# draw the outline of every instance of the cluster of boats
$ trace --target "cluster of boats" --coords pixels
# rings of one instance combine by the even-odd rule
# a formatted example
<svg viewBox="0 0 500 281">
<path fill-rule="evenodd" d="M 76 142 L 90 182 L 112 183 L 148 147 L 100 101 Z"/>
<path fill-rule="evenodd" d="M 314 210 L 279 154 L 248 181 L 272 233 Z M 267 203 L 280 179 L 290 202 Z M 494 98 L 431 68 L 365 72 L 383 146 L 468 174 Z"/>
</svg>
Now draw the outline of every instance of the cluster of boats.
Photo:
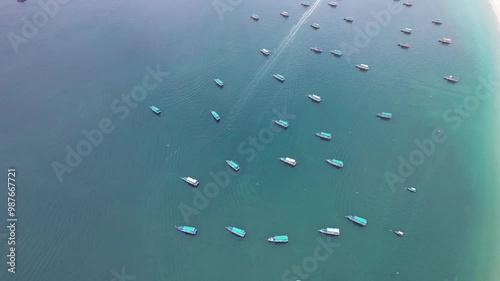
<svg viewBox="0 0 500 281">
<path fill-rule="evenodd" d="M 365 218 L 355 215 L 347 215 L 346 218 L 356 224 L 362 226 L 366 226 L 368 222 Z M 267 238 L 267 241 L 274 243 L 286 243 L 290 241 L 288 235 L 278 235 Z M 244 238 L 246 234 L 246 230 L 233 226 L 227 226 L 226 230 L 239 237 Z M 175 226 L 178 231 L 192 235 L 196 235 L 198 230 L 194 227 L 190 226 Z M 340 229 L 327 227 L 317 231 L 323 234 L 335 236 L 340 236 Z M 278 159 L 288 165 L 294 167 L 298 164 L 296 159 L 285 156 Z M 327 163 L 335 167 L 340 168 L 344 167 L 343 160 L 333 159 L 326 159 Z M 321 131 L 314 133 L 317 137 L 328 141 L 332 139 L 331 133 Z M 199 181 L 190 177 L 181 177 L 182 180 L 194 187 L 199 186 Z M 232 160 L 225 160 L 226 164 L 235 171 L 239 171 L 241 166 Z M 386 112 L 380 112 L 375 115 L 382 119 L 388 120 L 392 119 L 392 113 Z M 281 119 L 277 120 L 271 120 L 277 125 L 285 129 L 290 125 L 287 121 Z M 308 98 L 317 103 L 322 101 L 321 97 L 315 94 L 308 94 Z M 458 83 L 458 78 L 452 75 L 443 77 L 446 80 L 454 83 Z M 357 64 L 356 67 L 363 71 L 368 71 L 370 67 L 366 64 Z M 285 82 L 285 77 L 279 73 L 272 76 L 277 80 L 281 82 Z M 217 122 L 221 119 L 220 115 L 215 111 L 211 110 L 210 113 Z M 342 51 L 337 49 L 331 51 L 332 54 L 339 57 L 342 56 Z M 444 44 L 451 44 L 451 39 L 447 38 L 443 38 L 438 41 Z M 155 106 L 150 106 L 150 108 L 155 114 L 160 114 L 161 110 Z M 316 53 L 322 53 L 322 48 L 315 46 L 310 49 Z M 404 28 L 400 31 L 406 34 L 412 34 L 412 28 Z M 270 56 L 270 50 L 264 48 L 259 51 L 266 56 Z M 406 49 L 410 47 L 410 43 L 398 43 L 398 46 Z M 405 187 L 406 190 L 415 194 L 418 190 L 414 187 Z M 405 236 L 404 232 L 400 230 L 390 231 L 399 236 Z M 439 26 L 443 23 L 442 19 L 436 19 L 431 22 Z M 220 87 L 224 86 L 223 80 L 218 79 L 213 80 Z M 317 22 L 310 25 L 314 29 L 318 29 L 321 27 Z M 349 16 L 344 18 L 345 22 L 353 22 L 353 18 Z M 255 20 L 259 20 L 259 16 L 252 13 L 251 18 Z M 331 2 L 327 4 L 332 7 L 337 7 L 337 2 Z M 404 2 L 403 5 L 410 7 L 414 4 L 411 2 Z M 305 7 L 310 7 L 309 2 L 302 2 L 301 5 Z M 280 13 L 284 17 L 289 17 L 288 12 L 284 11 Z"/>
<path fill-rule="evenodd" d="M 272 236 L 266 239 L 268 242 L 277 243 L 288 243 L 289 239 L 288 235 L 275 235 L 277 236 Z M 333 236 L 340 236 L 340 228 L 332 228 L 328 227 L 326 228 L 318 229 L 317 231 L 323 234 Z M 359 225 L 363 226 L 367 226 L 367 219 L 363 218 L 356 215 L 347 215 L 346 218 L 351 221 Z M 233 226 L 227 226 L 226 230 L 239 237 L 244 238 L 246 235 L 246 231 L 240 228 Z M 192 235 L 196 235 L 198 231 L 195 227 L 189 226 L 175 226 L 176 229 L 181 232 Z M 404 231 L 397 230 L 393 232 L 399 236 L 404 236 Z"/>
</svg>

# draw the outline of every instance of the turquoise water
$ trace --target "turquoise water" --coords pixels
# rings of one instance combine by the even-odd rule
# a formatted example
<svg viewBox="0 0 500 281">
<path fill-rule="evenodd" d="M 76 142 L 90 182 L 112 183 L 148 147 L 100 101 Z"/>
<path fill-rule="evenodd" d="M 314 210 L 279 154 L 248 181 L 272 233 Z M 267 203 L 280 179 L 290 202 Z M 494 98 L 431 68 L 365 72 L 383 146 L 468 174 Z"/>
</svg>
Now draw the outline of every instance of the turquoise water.
<svg viewBox="0 0 500 281">
<path fill-rule="evenodd" d="M 15 53 L 5 34 L 21 34 L 23 16 L 30 18 L 41 9 L 35 1 L 1 3 L 0 50 L 2 55 L 0 111 L 2 136 L 0 146 L 4 169 L 18 168 L 18 262 L 16 275 L 6 273 L 6 244 L 0 244 L 1 280 L 112 280 L 123 269 L 136 280 L 235 280 L 341 280 L 492 280 L 500 248 L 490 240 L 498 235 L 494 138 L 492 133 L 496 96 L 486 97 L 458 123 L 457 114 L 442 116 L 457 104 L 463 104 L 483 80 L 498 77 L 493 54 L 500 44 L 495 19 L 486 1 L 472 2 L 421 1 L 392 15 L 386 26 L 362 44 L 355 44 L 356 30 L 378 23 L 373 14 L 387 9 L 391 1 L 339 1 L 338 8 L 330 8 L 325 0 L 307 9 L 300 6 L 298 1 L 221 1 L 236 4 L 220 18 L 211 1 L 73 1 L 60 7 L 60 11 Z M 74 150 L 86 138 L 81 130 L 91 131 L 99 126 L 111 129 L 74 168 L 59 180 L 52 166 L 56 162 L 66 165 L 67 146 Z M 414 142 L 428 140 L 439 127 L 439 139 L 447 138 L 408 175 L 391 187 L 384 176 L 388 173 L 399 175 L 400 156 L 406 160 L 418 147 Z M 120 100 L 143 82 L 148 66 L 156 70 L 157 64 L 163 73 L 142 102 L 127 104 Z M 331 239 L 336 245 L 311 271 L 311 258 L 324 237 L 315 230 L 327 227 L 340 227 L 342 235 Z M 267 243 L 267 237 L 287 234 L 291 241 L 284 246 Z M 192 225 L 199 229 L 196 236 L 183 235 L 173 225 Z M 343 216 L 357 215 L 369 220 L 366 228 L 358 227 Z M 243 240 L 223 229 L 231 224 L 247 231 Z M 186 175 L 201 181 L 196 190 L 179 179 Z M 297 167 L 290 167 L 277 160 L 284 155 L 298 160 Z M 224 159 L 232 159 L 242 167 L 238 173 L 231 172 Z M 324 162 L 332 158 L 344 161 L 344 168 L 338 169 Z M 332 133 L 332 141 L 319 140 L 314 133 L 323 131 Z M 375 117 L 376 112 L 392 112 L 393 120 L 385 121 Z M 272 123 L 272 119 L 285 119 L 291 126 L 285 130 Z M 446 75 L 460 76 L 459 84 L 447 83 L 441 78 Z M 362 73 L 354 65 L 360 63 L 369 64 L 371 70 Z M 306 98 L 311 92 L 323 98 L 319 104 Z M 451 46 L 439 45 L 438 38 L 451 37 Z M 223 119 L 217 124 L 209 113 L 215 109 Z M 148 110 L 151 104 L 163 110 L 159 117 Z M 338 59 L 328 51 L 341 48 L 344 55 Z M 400 42 L 411 42 L 411 48 L 405 51 L 396 45 Z M 287 77 L 283 84 L 272 77 L 277 72 Z M 430 24 L 435 17 L 444 19 L 442 27 Z M 395 236 L 390 230 L 404 230 L 405 238 Z M 419 191 L 414 195 L 403 188 L 414 185 Z M 312 53 L 310 46 L 322 47 L 323 54 Z M 404 27 L 413 28 L 410 36 L 399 32 Z M 215 77 L 225 82 L 221 89 L 212 81 Z M 267 58 L 258 51 L 264 47 L 272 53 Z M 291 14 L 287 20 L 278 14 L 285 9 Z M 358 48 L 354 55 L 345 49 L 347 45 Z M 253 12 L 261 16 L 258 22 L 249 18 Z M 344 16 L 353 16 L 354 23 L 343 22 Z M 293 273 L 295 264 L 307 275 Z M 314 31 L 309 25 L 316 22 L 322 27 Z M 180 209 L 195 212 L 187 218 Z M 213 199 L 199 199 L 204 191 Z"/>
</svg>

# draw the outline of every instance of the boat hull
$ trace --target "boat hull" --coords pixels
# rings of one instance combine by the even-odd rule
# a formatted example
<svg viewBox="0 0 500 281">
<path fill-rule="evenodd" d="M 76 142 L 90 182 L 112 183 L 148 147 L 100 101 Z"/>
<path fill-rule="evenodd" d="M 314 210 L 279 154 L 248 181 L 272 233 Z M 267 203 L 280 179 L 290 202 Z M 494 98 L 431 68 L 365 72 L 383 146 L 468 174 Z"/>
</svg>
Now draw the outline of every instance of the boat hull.
<svg viewBox="0 0 500 281">
<path fill-rule="evenodd" d="M 221 118 L 220 117 L 217 112 L 212 111 L 211 114 L 216 121 L 220 121 Z"/>
<path fill-rule="evenodd" d="M 308 95 L 309 98 L 313 101 L 317 102 L 317 103 L 321 102 L 321 98 L 320 97 L 316 97 L 312 95 Z"/>
<path fill-rule="evenodd" d="M 284 124 L 278 121 L 279 120 L 274 120 L 274 123 L 286 129 L 290 126 L 288 124 Z"/>
<path fill-rule="evenodd" d="M 229 226 L 225 228 L 227 229 L 227 230 L 235 235 L 240 237 L 243 238 L 245 237 L 246 233 L 243 229 L 242 231 L 244 232 L 242 233 L 235 231 L 233 227 Z"/>
<path fill-rule="evenodd" d="M 331 136 L 327 136 L 323 135 L 320 133 L 316 133 L 316 137 L 317 136 L 322 139 L 327 140 L 331 140 Z"/>
<path fill-rule="evenodd" d="M 286 158 L 282 157 L 281 156 L 280 161 L 282 161 L 284 163 L 294 167 L 296 166 L 297 162 L 291 162 L 286 160 Z"/>
<path fill-rule="evenodd" d="M 367 221 L 362 221 L 358 219 L 354 216 L 346 216 L 346 218 L 355 223 L 362 226 L 366 226 L 367 225 Z"/>
<path fill-rule="evenodd" d="M 223 82 L 216 79 L 214 79 L 214 81 L 219 87 L 223 87 L 224 86 Z"/>
<path fill-rule="evenodd" d="M 234 166 L 231 162 L 231 160 L 226 160 L 227 165 L 233 169 L 235 171 L 239 171 L 240 169 L 239 164 L 238 166 Z"/>
<path fill-rule="evenodd" d="M 338 163 L 330 159 L 327 159 L 326 162 L 333 166 L 337 167 L 338 168 L 343 168 L 344 164 L 342 163 Z"/>
<path fill-rule="evenodd" d="M 277 80 L 281 82 L 284 82 L 285 80 L 285 78 L 280 77 L 276 75 L 272 76 Z"/>
<path fill-rule="evenodd" d="M 187 178 L 183 177 L 182 179 L 181 177 L 182 180 L 192 186 L 196 187 L 200 184 L 199 183 L 198 181 L 194 182 L 190 182 Z"/>
<path fill-rule="evenodd" d="M 334 236 L 338 236 L 340 235 L 340 231 L 337 229 L 334 231 L 329 231 L 326 229 L 319 229 L 318 232 L 319 232 L 326 235 Z"/>
<path fill-rule="evenodd" d="M 183 226 L 175 226 L 175 227 L 177 230 L 186 234 L 192 235 L 196 235 L 197 231 L 197 229 L 195 228 L 192 230 L 185 229 Z"/>
<path fill-rule="evenodd" d="M 267 239 L 268 242 L 275 243 L 288 243 L 288 239 L 284 240 L 277 240 L 273 237 L 271 237 Z"/>
</svg>

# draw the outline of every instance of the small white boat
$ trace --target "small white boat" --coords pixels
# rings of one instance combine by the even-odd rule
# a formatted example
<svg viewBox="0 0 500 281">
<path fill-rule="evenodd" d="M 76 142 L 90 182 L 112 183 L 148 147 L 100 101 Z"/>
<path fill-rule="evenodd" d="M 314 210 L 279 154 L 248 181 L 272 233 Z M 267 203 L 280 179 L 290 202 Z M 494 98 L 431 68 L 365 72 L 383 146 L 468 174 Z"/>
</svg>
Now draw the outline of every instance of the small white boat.
<svg viewBox="0 0 500 281">
<path fill-rule="evenodd" d="M 337 228 L 325 228 L 323 229 L 319 229 L 318 232 L 328 235 L 337 236 L 341 235 L 340 234 L 340 230 Z"/>
<path fill-rule="evenodd" d="M 417 191 L 415 187 L 407 187 L 406 189 L 411 192 L 416 193 Z"/>
<path fill-rule="evenodd" d="M 280 157 L 280 160 L 285 163 L 291 166 L 296 166 L 297 163 L 296 160 L 288 157 Z"/>
<path fill-rule="evenodd" d="M 190 177 L 181 177 L 182 180 L 191 185 L 197 187 L 199 183 L 198 180 L 195 179 Z"/>
<path fill-rule="evenodd" d="M 312 100 L 318 102 L 318 103 L 321 102 L 321 97 L 314 94 L 309 94 L 308 97 Z"/>
</svg>

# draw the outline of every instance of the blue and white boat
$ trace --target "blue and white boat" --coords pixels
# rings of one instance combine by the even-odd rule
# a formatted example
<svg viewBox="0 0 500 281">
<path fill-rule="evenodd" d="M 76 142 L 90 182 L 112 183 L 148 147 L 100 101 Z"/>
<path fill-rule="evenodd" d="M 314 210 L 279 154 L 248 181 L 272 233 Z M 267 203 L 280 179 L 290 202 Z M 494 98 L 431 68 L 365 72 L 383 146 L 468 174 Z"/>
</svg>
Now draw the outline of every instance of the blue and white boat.
<svg viewBox="0 0 500 281">
<path fill-rule="evenodd" d="M 276 236 L 270 237 L 268 238 L 267 241 L 275 243 L 287 243 L 289 240 L 287 235 L 278 235 L 280 236 Z"/>
<path fill-rule="evenodd" d="M 191 185 L 197 187 L 199 183 L 198 180 L 195 179 L 190 177 L 181 177 L 182 180 Z"/>
<path fill-rule="evenodd" d="M 285 77 L 283 75 L 279 74 L 274 74 L 276 75 L 273 75 L 275 79 L 279 80 L 279 81 L 283 82 L 285 81 Z"/>
<path fill-rule="evenodd" d="M 380 112 L 382 113 L 379 113 L 375 116 L 385 119 L 392 119 L 392 114 L 387 112 Z"/>
<path fill-rule="evenodd" d="M 279 14 L 282 15 L 284 17 L 289 17 L 289 13 L 285 11 L 283 11 Z"/>
<path fill-rule="evenodd" d="M 233 170 L 238 171 L 239 171 L 240 167 L 237 163 L 231 160 L 225 160 L 226 162 Z"/>
<path fill-rule="evenodd" d="M 227 226 L 226 229 L 230 232 L 240 237 L 244 237 L 246 235 L 246 231 L 242 229 L 232 226 Z"/>
<path fill-rule="evenodd" d="M 403 48 L 407 48 L 406 49 L 410 48 L 410 43 L 406 43 L 402 42 L 404 43 L 398 43 L 398 47 L 399 46 Z"/>
<path fill-rule="evenodd" d="M 264 49 L 260 49 L 261 53 L 267 56 L 269 56 L 270 52 L 269 50 L 262 48 Z"/>
<path fill-rule="evenodd" d="M 255 20 L 258 21 L 259 20 L 259 16 L 256 14 L 252 14 L 250 17 Z"/>
<path fill-rule="evenodd" d="M 328 235 L 337 236 L 341 235 L 340 234 L 340 230 L 337 228 L 325 228 L 323 229 L 319 229 L 318 232 Z"/>
<path fill-rule="evenodd" d="M 219 87 L 223 87 L 224 85 L 223 81 L 219 79 L 214 79 L 214 81 Z"/>
<path fill-rule="evenodd" d="M 296 166 L 297 162 L 296 160 L 288 157 L 280 157 L 280 160 L 285 163 L 291 166 Z"/>
<path fill-rule="evenodd" d="M 197 229 L 193 227 L 189 226 L 175 226 L 176 229 L 184 233 L 194 235 L 197 233 Z"/>
<path fill-rule="evenodd" d="M 275 123 L 280 126 L 284 128 L 288 128 L 289 127 L 289 123 L 285 121 L 280 119 L 281 120 L 273 120 L 274 122 Z"/>
<path fill-rule="evenodd" d="M 326 162 L 336 167 L 341 168 L 345 165 L 344 164 L 343 161 L 335 159 L 327 159 Z"/>
<path fill-rule="evenodd" d="M 333 50 L 332 49 L 331 53 L 334 54 L 334 55 L 339 57 L 342 56 L 342 51 L 337 49 Z"/>
<path fill-rule="evenodd" d="M 349 215 L 345 217 L 350 220 L 351 220 L 351 221 L 363 226 L 366 226 L 367 224 L 367 220 L 361 217 L 357 216 L 356 216 Z"/>
<path fill-rule="evenodd" d="M 314 23 L 310 25 L 312 26 L 311 27 L 314 29 L 320 29 L 320 25 L 318 23 Z"/>
<path fill-rule="evenodd" d="M 404 236 L 404 232 L 399 230 L 395 230 L 397 231 L 394 231 L 395 234 L 402 237 Z"/>
<path fill-rule="evenodd" d="M 211 113 L 213 117 L 216 121 L 219 121 L 221 119 L 219 115 L 216 111 L 211 111 Z"/>
<path fill-rule="evenodd" d="M 331 135 L 330 133 L 322 132 L 317 132 L 316 135 L 317 136 L 323 139 L 330 140 L 331 140 Z"/>
<path fill-rule="evenodd" d="M 345 21 L 351 23 L 353 22 L 353 17 L 349 16 L 348 16 L 344 18 Z"/>
<path fill-rule="evenodd" d="M 407 187 L 406 189 L 411 192 L 414 193 L 418 192 L 416 191 L 418 190 L 414 187 Z"/>
<path fill-rule="evenodd" d="M 150 109 L 151 110 L 158 115 L 162 112 L 161 111 L 158 107 L 154 106 L 151 106 L 149 107 Z"/>
</svg>

